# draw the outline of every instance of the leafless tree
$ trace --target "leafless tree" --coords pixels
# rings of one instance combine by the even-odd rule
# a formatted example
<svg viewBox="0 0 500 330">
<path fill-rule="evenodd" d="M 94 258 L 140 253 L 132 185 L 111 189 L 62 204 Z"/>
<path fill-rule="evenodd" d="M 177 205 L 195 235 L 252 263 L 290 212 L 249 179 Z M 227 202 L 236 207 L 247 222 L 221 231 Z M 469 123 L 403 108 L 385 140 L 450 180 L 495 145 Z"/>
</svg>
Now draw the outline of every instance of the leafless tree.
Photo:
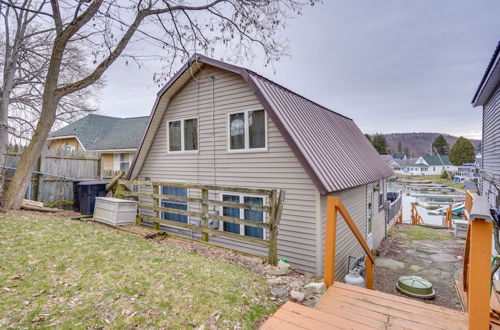
<svg viewBox="0 0 500 330">
<path fill-rule="evenodd" d="M 3 74 L 0 89 L 0 164 L 5 166 L 5 147 L 8 142 L 28 143 L 35 129 L 41 110 L 43 83 L 47 71 L 51 53 L 52 45 L 50 41 L 53 37 L 55 30 L 43 22 L 36 20 L 38 12 L 48 5 L 48 1 L 35 2 L 24 0 L 10 0 L 8 5 L 0 2 L 0 31 L 0 48 L 3 55 L 0 59 L 0 69 Z M 59 127 L 63 124 L 76 120 L 87 113 L 96 110 L 96 103 L 92 101 L 98 98 L 97 89 L 93 86 L 67 96 L 61 99 L 58 106 L 54 127 Z M 61 66 L 60 81 L 71 81 L 80 74 L 84 74 L 88 68 L 84 52 L 76 46 L 70 45 Z M 0 191 L 3 191 L 3 175 L 0 180 Z"/>
<path fill-rule="evenodd" d="M 36 18 L 55 31 L 51 44 L 51 54 L 43 85 L 41 113 L 31 140 L 21 157 L 18 167 L 4 196 L 4 209 L 18 208 L 27 187 L 30 175 L 43 146 L 56 119 L 57 107 L 62 98 L 93 85 L 120 55 L 138 62 L 149 56 L 157 56 L 164 60 L 167 73 L 195 50 L 212 56 L 217 47 L 224 47 L 224 57 L 246 58 L 261 52 L 270 63 L 278 59 L 285 53 L 285 46 L 279 38 L 279 32 L 286 24 L 288 18 L 301 12 L 305 4 L 313 5 L 319 0 L 210 0 L 206 1 L 132 0 L 50 0 L 50 8 L 31 9 L 23 5 L 16 5 L 7 0 L 0 0 L 0 3 L 11 8 L 19 8 L 24 15 L 37 13 Z M 66 53 L 71 45 L 76 45 L 86 50 L 93 60 L 93 67 L 89 72 L 71 81 L 61 81 L 60 76 L 62 64 Z M 152 46 L 161 46 L 153 53 L 148 53 L 144 48 L 145 43 Z M 154 81 L 161 82 L 164 76 L 159 74 Z M 129 54 L 123 54 L 129 44 Z M 143 47 L 133 47 L 139 44 Z"/>
</svg>

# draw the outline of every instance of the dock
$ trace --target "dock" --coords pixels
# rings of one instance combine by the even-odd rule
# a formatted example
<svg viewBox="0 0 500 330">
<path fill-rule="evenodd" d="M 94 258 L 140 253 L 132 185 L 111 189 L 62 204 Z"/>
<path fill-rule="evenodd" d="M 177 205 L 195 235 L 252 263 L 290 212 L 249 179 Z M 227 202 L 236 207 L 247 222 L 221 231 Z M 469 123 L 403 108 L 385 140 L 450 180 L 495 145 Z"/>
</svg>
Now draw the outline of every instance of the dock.
<svg viewBox="0 0 500 330">
<path fill-rule="evenodd" d="M 334 282 L 320 300 L 314 309 L 291 302 L 287 302 L 270 318 L 260 328 L 268 330 L 275 329 L 397 329 L 468 329 L 468 323 L 467 314 L 462 312 L 431 304 L 338 282 Z"/>
<path fill-rule="evenodd" d="M 465 197 L 464 195 L 460 194 L 459 195 L 455 194 L 433 194 L 417 193 L 413 193 L 415 194 L 411 194 L 411 196 L 419 198 L 420 197 L 424 198 L 443 199 L 464 199 Z"/>
</svg>

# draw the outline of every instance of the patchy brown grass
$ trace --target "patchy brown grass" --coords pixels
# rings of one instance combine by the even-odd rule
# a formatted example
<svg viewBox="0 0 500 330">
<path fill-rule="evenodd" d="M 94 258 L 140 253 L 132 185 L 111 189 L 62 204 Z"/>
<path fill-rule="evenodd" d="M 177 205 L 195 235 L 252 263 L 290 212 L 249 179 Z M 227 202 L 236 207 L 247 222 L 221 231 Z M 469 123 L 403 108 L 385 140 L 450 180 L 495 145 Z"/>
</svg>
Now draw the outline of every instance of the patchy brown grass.
<svg viewBox="0 0 500 330">
<path fill-rule="evenodd" d="M 210 328 L 250 328 L 275 310 L 275 305 L 266 294 L 266 283 L 262 277 L 241 267 L 171 246 L 157 243 L 101 226 L 59 218 L 18 213 L 0 216 L 0 300 L 0 328 L 27 328 L 35 327 L 82 328 L 187 328 L 204 326 Z"/>
</svg>

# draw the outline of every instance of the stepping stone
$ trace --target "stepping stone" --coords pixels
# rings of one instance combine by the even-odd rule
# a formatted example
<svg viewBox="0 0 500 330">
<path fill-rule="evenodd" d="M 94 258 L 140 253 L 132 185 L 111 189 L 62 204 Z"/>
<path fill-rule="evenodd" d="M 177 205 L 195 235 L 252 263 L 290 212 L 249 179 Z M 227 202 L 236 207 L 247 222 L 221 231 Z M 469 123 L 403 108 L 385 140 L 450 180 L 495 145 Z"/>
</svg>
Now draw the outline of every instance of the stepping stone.
<svg viewBox="0 0 500 330">
<path fill-rule="evenodd" d="M 388 258 L 377 258 L 375 264 L 377 267 L 386 268 L 397 271 L 399 270 L 403 270 L 405 268 L 405 264 L 399 261 Z"/>
<path fill-rule="evenodd" d="M 429 256 L 433 259 L 432 260 L 439 263 L 443 263 L 454 262 L 457 260 L 455 256 L 450 254 L 442 253 L 438 253 L 436 254 L 432 254 Z"/>
</svg>

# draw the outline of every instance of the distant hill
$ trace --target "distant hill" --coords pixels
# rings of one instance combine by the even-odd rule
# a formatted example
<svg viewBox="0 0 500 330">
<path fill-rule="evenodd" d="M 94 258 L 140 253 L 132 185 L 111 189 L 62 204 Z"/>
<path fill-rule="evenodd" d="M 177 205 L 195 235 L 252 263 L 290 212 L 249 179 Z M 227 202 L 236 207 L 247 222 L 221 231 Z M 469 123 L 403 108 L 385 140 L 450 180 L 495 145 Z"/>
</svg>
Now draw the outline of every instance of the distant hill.
<svg viewBox="0 0 500 330">
<path fill-rule="evenodd" d="M 398 150 L 398 142 L 401 141 L 403 149 L 408 148 L 411 157 L 416 157 L 429 154 L 431 145 L 434 140 L 440 133 L 435 133 L 424 132 L 420 133 L 396 133 L 384 134 L 385 137 L 391 151 L 396 153 Z M 442 134 L 448 142 L 451 148 L 458 138 L 458 137 L 446 134 Z M 481 140 L 477 140 L 471 139 L 471 141 L 474 145 L 476 150 L 480 150 L 480 146 Z"/>
</svg>

